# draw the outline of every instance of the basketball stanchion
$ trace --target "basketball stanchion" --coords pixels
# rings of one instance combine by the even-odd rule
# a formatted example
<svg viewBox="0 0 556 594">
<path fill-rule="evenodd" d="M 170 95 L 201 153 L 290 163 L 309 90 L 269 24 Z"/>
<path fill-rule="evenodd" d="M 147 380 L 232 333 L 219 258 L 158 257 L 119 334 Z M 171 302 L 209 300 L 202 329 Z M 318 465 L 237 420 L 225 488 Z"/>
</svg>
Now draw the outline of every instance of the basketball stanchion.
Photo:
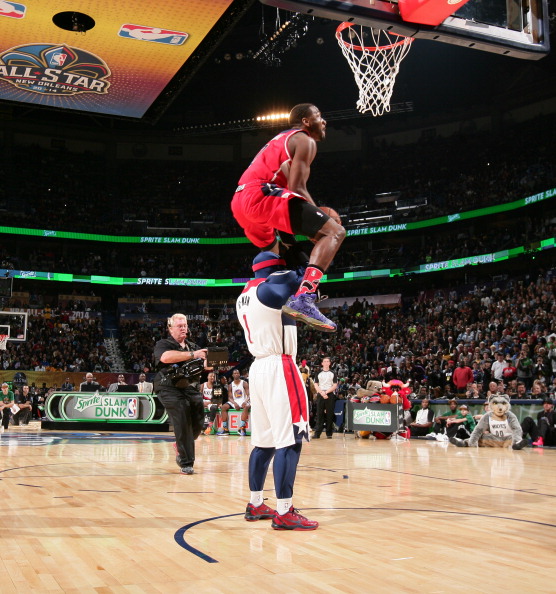
<svg viewBox="0 0 556 594">
<path fill-rule="evenodd" d="M 401 435 L 402 431 L 406 432 L 405 424 L 403 418 L 403 405 L 399 401 L 396 405 L 396 429 L 391 436 L 391 441 L 398 442 L 407 442 L 408 438 Z"/>
<path fill-rule="evenodd" d="M 390 111 L 390 102 L 396 78 L 401 62 L 408 52 L 411 46 L 413 38 L 391 33 L 385 30 L 362 26 L 347 22 L 343 22 L 336 28 L 336 35 L 339 45 L 353 72 L 359 91 L 359 98 L 356 105 L 357 109 L 363 113 L 370 111 L 375 117 Z M 366 44 L 365 38 L 370 36 L 373 44 Z"/>
</svg>

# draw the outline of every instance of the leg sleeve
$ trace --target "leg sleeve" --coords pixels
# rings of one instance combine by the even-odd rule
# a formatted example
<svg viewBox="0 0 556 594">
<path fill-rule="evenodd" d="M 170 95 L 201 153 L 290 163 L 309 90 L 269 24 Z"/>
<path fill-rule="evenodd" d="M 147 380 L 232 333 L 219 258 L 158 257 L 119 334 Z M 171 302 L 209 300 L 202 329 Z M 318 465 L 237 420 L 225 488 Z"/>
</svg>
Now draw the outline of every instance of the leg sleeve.
<svg viewBox="0 0 556 594">
<path fill-rule="evenodd" d="M 275 453 L 275 448 L 263 448 L 255 446 L 251 452 L 249 460 L 249 486 L 251 491 L 263 491 L 266 477 L 269 465 Z"/>
<path fill-rule="evenodd" d="M 297 467 L 302 447 L 302 443 L 296 443 L 296 444 L 276 450 L 273 468 L 276 497 L 279 499 L 287 499 L 293 497 L 293 487 L 295 479 Z"/>
</svg>

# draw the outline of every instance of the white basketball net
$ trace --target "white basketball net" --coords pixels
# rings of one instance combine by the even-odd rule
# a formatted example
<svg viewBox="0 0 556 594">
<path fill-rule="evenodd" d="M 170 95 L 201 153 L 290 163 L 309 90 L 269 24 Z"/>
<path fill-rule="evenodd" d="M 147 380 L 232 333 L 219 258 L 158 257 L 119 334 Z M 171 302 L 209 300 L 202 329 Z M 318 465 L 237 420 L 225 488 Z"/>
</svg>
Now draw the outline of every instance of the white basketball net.
<svg viewBox="0 0 556 594">
<path fill-rule="evenodd" d="M 356 105 L 357 109 L 363 113 L 371 111 L 374 116 L 379 116 L 390 111 L 390 102 L 396 77 L 401 62 L 410 49 L 413 38 L 402 36 L 379 29 L 375 29 L 347 23 L 341 23 L 336 30 L 336 35 L 339 45 L 353 72 L 359 91 L 359 98 Z M 363 33 L 368 33 L 370 37 L 366 40 Z"/>
<path fill-rule="evenodd" d="M 6 350 L 7 346 L 7 342 L 9 337 L 9 335 L 0 334 L 0 350 Z"/>
</svg>

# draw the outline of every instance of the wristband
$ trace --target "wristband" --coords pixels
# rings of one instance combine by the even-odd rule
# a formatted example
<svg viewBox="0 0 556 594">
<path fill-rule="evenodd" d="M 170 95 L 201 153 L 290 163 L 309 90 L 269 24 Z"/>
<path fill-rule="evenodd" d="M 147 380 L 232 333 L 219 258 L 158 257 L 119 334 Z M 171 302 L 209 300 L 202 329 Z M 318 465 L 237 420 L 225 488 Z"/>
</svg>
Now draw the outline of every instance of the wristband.
<svg viewBox="0 0 556 594">
<path fill-rule="evenodd" d="M 194 352 L 193 351 L 189 351 L 189 353 L 191 357 L 191 359 L 195 358 Z"/>
</svg>

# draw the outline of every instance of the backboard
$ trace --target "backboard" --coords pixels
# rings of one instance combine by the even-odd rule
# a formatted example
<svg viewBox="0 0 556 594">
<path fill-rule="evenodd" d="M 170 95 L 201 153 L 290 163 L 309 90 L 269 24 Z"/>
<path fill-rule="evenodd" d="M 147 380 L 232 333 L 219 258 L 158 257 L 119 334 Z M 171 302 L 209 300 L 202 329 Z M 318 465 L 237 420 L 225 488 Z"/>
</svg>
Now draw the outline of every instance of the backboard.
<svg viewBox="0 0 556 594">
<path fill-rule="evenodd" d="M 0 311 L 0 328 L 2 333 L 6 333 L 10 335 L 9 342 L 25 342 L 27 339 L 27 332 L 28 312 L 18 312 Z"/>
<path fill-rule="evenodd" d="M 409 4 L 411 0 L 352 0 L 348 2 L 332 0 L 260 0 L 265 4 L 300 13 L 382 29 L 410 37 L 443 42 L 524 59 L 540 59 L 550 51 L 548 8 L 548 0 L 470 0 L 466 2 L 451 0 L 455 11 L 437 26 L 420 22 L 411 22 L 402 18 L 399 5 L 405 2 Z M 422 0 L 419 5 L 426 5 L 428 0 Z"/>
</svg>

